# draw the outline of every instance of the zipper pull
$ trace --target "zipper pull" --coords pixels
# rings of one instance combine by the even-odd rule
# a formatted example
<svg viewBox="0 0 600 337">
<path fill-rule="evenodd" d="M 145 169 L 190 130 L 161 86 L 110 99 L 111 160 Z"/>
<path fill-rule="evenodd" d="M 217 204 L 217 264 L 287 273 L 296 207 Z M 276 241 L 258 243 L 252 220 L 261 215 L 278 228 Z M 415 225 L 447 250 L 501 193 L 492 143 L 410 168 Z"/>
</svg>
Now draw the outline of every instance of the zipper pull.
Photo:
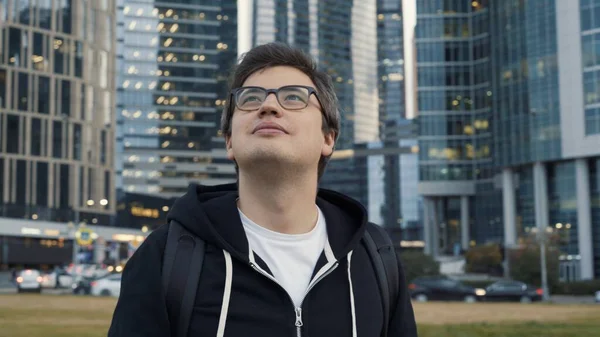
<svg viewBox="0 0 600 337">
<path fill-rule="evenodd" d="M 298 307 L 298 308 L 295 309 L 296 315 L 296 321 L 295 323 L 296 327 L 300 327 L 303 326 L 302 317 L 302 309 Z"/>
</svg>

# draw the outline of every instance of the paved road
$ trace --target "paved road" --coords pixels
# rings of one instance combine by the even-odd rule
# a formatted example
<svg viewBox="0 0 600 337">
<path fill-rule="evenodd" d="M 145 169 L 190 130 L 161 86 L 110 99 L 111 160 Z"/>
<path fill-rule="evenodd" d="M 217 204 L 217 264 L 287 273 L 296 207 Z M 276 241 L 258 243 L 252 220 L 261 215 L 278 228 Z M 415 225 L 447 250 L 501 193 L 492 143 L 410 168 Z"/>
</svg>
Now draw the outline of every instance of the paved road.
<svg viewBox="0 0 600 337">
<path fill-rule="evenodd" d="M 561 295 L 557 295 L 555 296 L 551 296 L 551 301 L 552 303 L 561 304 L 594 304 L 595 300 L 594 296 L 571 296 Z"/>
<path fill-rule="evenodd" d="M 552 296 L 550 302 L 557 304 L 595 304 L 594 296 L 567 296 L 559 295 L 557 296 Z M 70 289 L 64 288 L 62 289 L 43 289 L 41 294 L 50 295 L 71 295 L 72 291 Z M 16 294 L 18 289 L 9 283 L 8 286 L 4 285 L 0 287 L 0 294 Z"/>
<path fill-rule="evenodd" d="M 48 295 L 68 295 L 73 294 L 71 289 L 43 289 L 41 294 Z M 0 294 L 17 294 L 17 290 L 16 287 L 2 287 L 4 288 L 0 288 Z"/>
</svg>

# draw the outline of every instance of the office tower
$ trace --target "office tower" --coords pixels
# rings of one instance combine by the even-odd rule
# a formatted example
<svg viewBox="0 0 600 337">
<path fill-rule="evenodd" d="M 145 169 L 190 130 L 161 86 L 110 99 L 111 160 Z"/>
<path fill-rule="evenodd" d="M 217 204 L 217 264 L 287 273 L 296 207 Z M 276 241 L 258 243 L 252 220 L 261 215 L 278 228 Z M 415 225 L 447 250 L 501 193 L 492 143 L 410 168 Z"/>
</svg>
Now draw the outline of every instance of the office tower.
<svg viewBox="0 0 600 337">
<path fill-rule="evenodd" d="M 381 156 L 383 160 L 382 167 L 384 201 L 380 210 L 384 226 L 402 229 L 402 239 L 407 240 L 422 240 L 422 215 L 420 211 L 422 200 L 416 192 L 418 179 L 417 129 L 413 119 L 416 112 L 411 104 L 414 100 L 416 92 L 409 76 L 414 76 L 414 60 L 406 57 L 414 55 L 414 27 L 411 23 L 411 16 L 414 16 L 410 8 L 403 8 L 403 0 L 378 0 L 377 5 L 378 63 L 379 106 L 382 147 L 386 149 L 386 154 Z M 408 29 L 405 33 L 405 25 Z"/>
<path fill-rule="evenodd" d="M 114 147 L 115 59 L 115 4 L 114 0 L 90 1 L 62 1 L 54 0 L 32 1 L 2 0 L 0 4 L 0 217 L 95 224 L 108 224 L 115 207 L 113 156 Z"/>
<path fill-rule="evenodd" d="M 600 78 L 595 67 L 599 61 L 596 45 L 600 39 L 596 31 L 600 26 L 600 3 L 593 1 L 544 1 L 524 3 L 508 7 L 491 2 L 492 39 L 500 44 L 492 56 L 496 67 L 494 111 L 495 164 L 501 175 L 503 199 L 503 222 L 504 242 L 508 245 L 518 244 L 520 238 L 535 230 L 551 231 L 560 237 L 561 261 L 560 277 L 564 280 L 589 279 L 600 276 L 600 212 L 598 174 L 600 159 L 600 113 L 596 105 L 600 100 Z M 510 30 L 501 28 L 509 22 L 515 26 Z M 525 63 L 526 67 L 515 64 Z"/>
<path fill-rule="evenodd" d="M 364 198 L 363 190 L 356 182 L 366 177 L 366 173 L 356 168 L 365 166 L 356 162 L 352 154 L 353 144 L 371 142 L 379 139 L 379 128 L 377 95 L 376 20 L 376 0 L 335 1 L 331 0 L 254 0 L 252 8 L 252 44 L 258 45 L 274 41 L 284 42 L 303 49 L 317 60 L 318 66 L 332 77 L 340 105 L 342 117 L 341 135 L 336 145 L 339 155 L 334 155 L 320 184 L 322 187 L 331 188 L 359 199 Z"/>
<path fill-rule="evenodd" d="M 419 142 L 419 161 L 420 173 L 419 192 L 424 196 L 425 242 L 441 243 L 425 247 L 427 252 L 449 254 L 460 249 L 468 249 L 470 241 L 470 226 L 472 197 L 475 193 L 475 181 L 479 178 L 488 178 L 487 171 L 483 169 L 491 160 L 490 139 L 491 85 L 489 73 L 489 37 L 488 28 L 489 12 L 483 1 L 423 1 L 417 1 L 417 18 L 416 35 L 418 78 Z"/>
<path fill-rule="evenodd" d="M 117 170 L 119 174 L 118 187 L 126 192 L 160 195 L 166 198 L 181 196 L 192 182 L 210 185 L 235 181 L 235 170 L 233 165 L 226 157 L 224 140 L 219 133 L 219 121 L 227 96 L 227 82 L 229 71 L 237 59 L 237 2 L 232 0 L 183 2 L 179 1 L 134 1 L 120 0 L 118 12 L 120 25 L 118 33 L 119 52 L 117 85 L 118 89 L 117 114 L 119 123 L 117 139 Z"/>
<path fill-rule="evenodd" d="M 599 5 L 592 1 L 474 1 L 469 4 L 453 1 L 424 1 L 418 1 L 417 45 L 418 49 L 421 177 L 418 190 L 426 197 L 425 211 L 427 251 L 435 255 L 451 253 L 458 241 L 464 249 L 470 245 L 491 242 L 503 243 L 507 248 L 519 246 L 526 238 L 542 231 L 558 237 L 561 254 L 560 277 L 563 281 L 595 278 L 600 276 L 600 186 L 598 170 L 600 166 L 600 115 L 597 105 L 600 95 L 597 72 L 596 29 L 600 28 Z"/>
</svg>

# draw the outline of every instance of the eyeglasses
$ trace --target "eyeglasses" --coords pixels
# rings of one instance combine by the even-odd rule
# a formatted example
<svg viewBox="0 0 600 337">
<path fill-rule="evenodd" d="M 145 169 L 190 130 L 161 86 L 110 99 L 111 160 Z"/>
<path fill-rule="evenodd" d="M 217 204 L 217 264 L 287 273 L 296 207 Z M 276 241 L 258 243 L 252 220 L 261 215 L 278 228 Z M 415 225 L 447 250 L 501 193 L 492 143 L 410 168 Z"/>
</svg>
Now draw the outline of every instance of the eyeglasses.
<svg viewBox="0 0 600 337">
<path fill-rule="evenodd" d="M 313 87 L 297 85 L 291 85 L 289 86 L 284 86 L 277 89 L 266 89 L 262 87 L 255 86 L 251 86 L 236 88 L 231 91 L 236 106 L 239 110 L 246 111 L 251 111 L 259 109 L 269 94 L 274 93 L 278 102 L 284 109 L 291 110 L 298 110 L 306 108 L 309 102 L 310 97 L 313 93 L 318 100 L 317 92 Z"/>
</svg>

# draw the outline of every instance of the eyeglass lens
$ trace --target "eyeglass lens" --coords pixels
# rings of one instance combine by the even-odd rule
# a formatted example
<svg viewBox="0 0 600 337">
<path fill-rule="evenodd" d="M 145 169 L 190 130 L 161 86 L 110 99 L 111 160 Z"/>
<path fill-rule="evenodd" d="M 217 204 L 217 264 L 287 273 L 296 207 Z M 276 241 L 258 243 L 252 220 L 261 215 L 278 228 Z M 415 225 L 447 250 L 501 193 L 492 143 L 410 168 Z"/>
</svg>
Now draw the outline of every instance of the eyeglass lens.
<svg viewBox="0 0 600 337">
<path fill-rule="evenodd" d="M 279 103 L 284 109 L 296 110 L 305 108 L 308 104 L 310 94 L 308 88 L 293 86 L 287 86 L 278 89 L 276 96 Z M 255 110 L 260 108 L 260 107 L 266 99 L 267 95 L 266 89 L 262 88 L 248 87 L 250 88 L 242 88 L 237 93 L 235 98 L 236 100 L 236 106 L 241 110 Z"/>
</svg>

